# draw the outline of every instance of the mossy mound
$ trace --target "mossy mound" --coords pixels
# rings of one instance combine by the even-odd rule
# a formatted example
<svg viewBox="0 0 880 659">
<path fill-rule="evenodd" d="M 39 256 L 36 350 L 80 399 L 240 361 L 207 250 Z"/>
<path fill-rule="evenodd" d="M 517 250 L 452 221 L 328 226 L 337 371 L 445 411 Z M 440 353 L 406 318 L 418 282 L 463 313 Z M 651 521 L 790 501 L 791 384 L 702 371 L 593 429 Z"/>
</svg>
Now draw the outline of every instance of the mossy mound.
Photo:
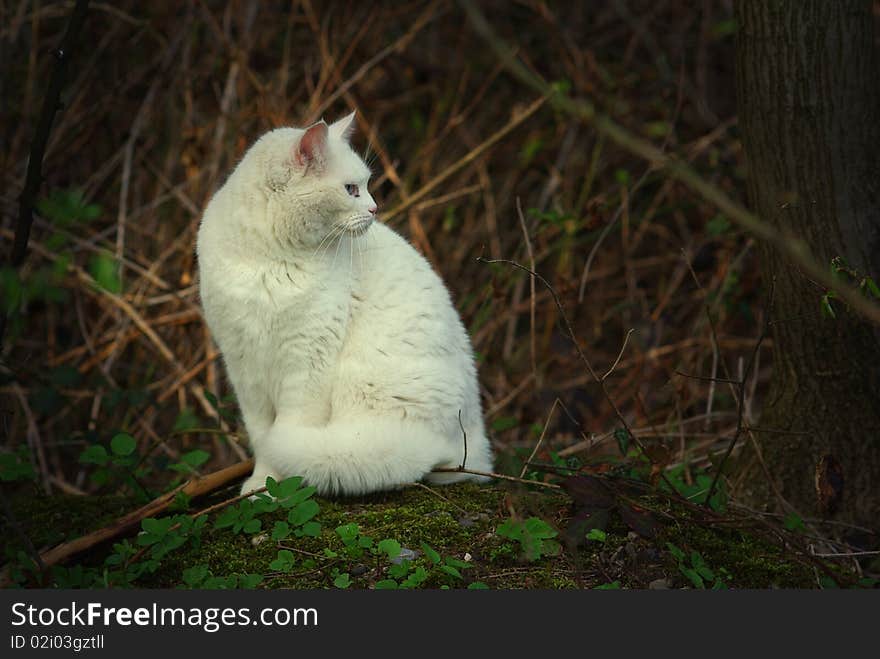
<svg viewBox="0 0 880 659">
<path fill-rule="evenodd" d="M 275 522 L 286 519 L 287 511 L 281 510 L 261 516 L 261 530 L 251 534 L 214 528 L 215 514 L 206 526 L 198 543 L 188 541 L 163 557 L 154 571 L 141 574 L 134 585 L 142 588 L 185 586 L 184 572 L 196 567 L 211 576 L 252 575 L 260 588 L 324 588 L 338 586 L 369 588 L 387 581 L 393 573 L 392 562 L 374 549 L 380 540 L 391 539 L 400 544 L 412 570 L 424 568 L 421 587 L 464 587 L 477 581 L 491 588 L 670 588 L 695 587 L 693 571 L 704 574 L 704 586 L 723 585 L 732 588 L 816 587 L 813 570 L 776 546 L 746 529 L 700 524 L 665 503 L 656 535 L 649 539 L 639 537 L 612 515 L 604 535 L 595 532 L 590 540 L 566 535 L 571 515 L 571 501 L 562 491 L 532 490 L 500 484 L 484 486 L 462 484 L 435 489 L 417 487 L 365 497 L 331 500 L 318 498 L 320 533 L 313 537 L 291 537 L 278 543 L 269 536 Z M 45 548 L 103 526 L 138 506 L 133 500 L 122 497 L 18 496 L 11 503 L 19 526 L 36 547 Z M 523 543 L 497 533 L 513 513 L 519 519 L 538 518 L 560 533 L 538 559 L 528 560 Z M 110 541 L 72 559 L 67 565 L 100 566 L 113 549 Z M 336 528 L 356 523 L 361 537 L 369 537 L 373 544 L 362 550 L 345 546 Z M 294 555 L 285 569 L 270 566 L 282 549 Z M 645 498 L 646 509 L 660 509 L 658 502 Z M 20 544 L 8 527 L 2 536 Z M 229 491 L 214 495 L 215 502 L 231 495 Z"/>
</svg>

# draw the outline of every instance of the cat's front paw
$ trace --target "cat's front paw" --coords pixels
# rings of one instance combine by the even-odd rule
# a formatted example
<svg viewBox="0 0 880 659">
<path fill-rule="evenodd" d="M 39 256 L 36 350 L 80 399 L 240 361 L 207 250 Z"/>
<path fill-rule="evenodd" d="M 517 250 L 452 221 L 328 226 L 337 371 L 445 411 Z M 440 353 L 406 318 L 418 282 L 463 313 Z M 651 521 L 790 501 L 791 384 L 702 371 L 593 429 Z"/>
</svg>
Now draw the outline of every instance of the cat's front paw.
<svg viewBox="0 0 880 659">
<path fill-rule="evenodd" d="M 251 476 L 244 481 L 242 485 L 241 492 L 242 495 L 254 492 L 265 488 L 266 484 L 266 479 L 270 476 L 276 480 L 280 480 L 276 474 L 271 470 L 257 466 Z"/>
</svg>

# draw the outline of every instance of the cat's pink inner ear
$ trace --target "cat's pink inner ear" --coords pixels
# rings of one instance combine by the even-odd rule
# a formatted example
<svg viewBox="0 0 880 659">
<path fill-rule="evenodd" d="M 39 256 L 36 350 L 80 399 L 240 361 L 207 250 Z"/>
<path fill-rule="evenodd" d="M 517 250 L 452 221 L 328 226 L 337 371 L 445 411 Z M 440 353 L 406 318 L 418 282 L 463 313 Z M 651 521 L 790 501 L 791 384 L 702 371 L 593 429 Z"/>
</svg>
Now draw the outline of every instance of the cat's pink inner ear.
<svg viewBox="0 0 880 659">
<path fill-rule="evenodd" d="M 322 121 L 308 128 L 294 149 L 293 157 L 296 163 L 302 166 L 307 166 L 322 162 L 326 153 L 328 130 L 327 124 L 322 120 Z"/>
</svg>

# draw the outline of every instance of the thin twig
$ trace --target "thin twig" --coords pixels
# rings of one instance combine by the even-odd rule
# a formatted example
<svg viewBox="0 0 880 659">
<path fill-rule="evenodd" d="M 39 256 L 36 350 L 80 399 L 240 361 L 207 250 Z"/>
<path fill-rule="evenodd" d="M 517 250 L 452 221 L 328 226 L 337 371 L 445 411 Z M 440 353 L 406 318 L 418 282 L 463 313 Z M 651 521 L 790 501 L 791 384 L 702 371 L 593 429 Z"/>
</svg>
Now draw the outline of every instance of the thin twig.
<svg viewBox="0 0 880 659">
<path fill-rule="evenodd" d="M 462 413 L 460 408 L 458 414 L 458 422 L 462 433 L 463 441 L 463 458 L 461 464 L 461 469 L 464 469 L 466 467 L 467 455 L 467 434 L 462 422 L 461 415 Z"/>
<path fill-rule="evenodd" d="M 554 401 L 538 440 L 528 458 L 524 464 L 520 474 L 520 478 L 524 477 L 527 471 L 539 449 L 543 441 L 549 427 L 550 422 L 557 405 L 561 403 L 560 399 L 557 397 Z"/>
<path fill-rule="evenodd" d="M 628 330 L 626 335 L 622 346 L 615 360 L 609 369 L 602 377 L 602 381 L 608 378 L 613 372 L 619 363 L 623 355 L 629 338 L 632 333 L 636 331 L 634 327 Z"/>
<path fill-rule="evenodd" d="M 740 380 L 729 379 L 716 377 L 695 375 L 686 373 L 674 368 L 675 373 L 683 377 L 704 381 L 728 383 L 740 385 Z M 711 411 L 706 413 L 707 420 L 711 418 Z"/>
<path fill-rule="evenodd" d="M 450 499 L 444 496 L 439 492 L 423 483 L 419 482 L 413 482 L 406 485 L 413 487 L 418 487 L 423 489 L 427 491 L 442 500 L 446 502 L 455 507 L 464 513 L 468 513 L 468 511 Z"/>
<path fill-rule="evenodd" d="M 540 481 L 520 478 L 503 474 L 460 468 L 462 467 L 438 467 L 431 469 L 432 473 L 463 473 L 487 477 L 495 479 L 510 481 L 552 489 L 561 489 L 560 485 Z"/>
</svg>

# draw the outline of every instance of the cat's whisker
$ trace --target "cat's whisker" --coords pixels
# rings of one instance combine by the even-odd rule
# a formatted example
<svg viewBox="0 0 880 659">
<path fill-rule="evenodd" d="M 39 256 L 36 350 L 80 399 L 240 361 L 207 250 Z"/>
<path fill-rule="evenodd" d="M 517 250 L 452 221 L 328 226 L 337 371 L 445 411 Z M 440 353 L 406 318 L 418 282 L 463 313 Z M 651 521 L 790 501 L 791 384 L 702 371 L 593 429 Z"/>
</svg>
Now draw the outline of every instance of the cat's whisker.
<svg viewBox="0 0 880 659">
<path fill-rule="evenodd" d="M 331 241 L 332 242 L 334 235 L 339 236 L 345 226 L 341 223 L 337 223 L 331 227 L 331 228 L 319 244 L 313 253 L 312 258 L 316 256 L 321 248 L 326 243 L 328 248 Z"/>
<path fill-rule="evenodd" d="M 343 241 L 341 237 L 338 241 L 337 239 L 336 247 L 336 251 L 335 251 L 333 260 L 331 264 L 331 270 L 335 269 L 335 265 L 337 258 L 339 254 L 340 248 Z"/>
</svg>

